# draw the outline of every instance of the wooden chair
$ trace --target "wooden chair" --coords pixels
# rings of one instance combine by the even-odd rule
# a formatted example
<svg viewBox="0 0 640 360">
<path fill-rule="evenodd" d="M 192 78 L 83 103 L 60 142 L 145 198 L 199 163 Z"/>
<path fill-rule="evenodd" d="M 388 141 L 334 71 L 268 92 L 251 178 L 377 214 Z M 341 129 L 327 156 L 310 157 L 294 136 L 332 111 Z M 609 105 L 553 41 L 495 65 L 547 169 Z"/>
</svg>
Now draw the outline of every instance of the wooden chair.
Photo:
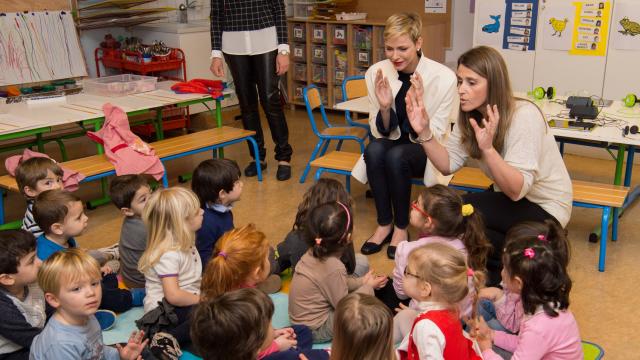
<svg viewBox="0 0 640 360">
<path fill-rule="evenodd" d="M 362 127 L 346 126 L 334 126 L 329 123 L 317 86 L 312 84 L 303 89 L 303 95 L 308 116 L 313 132 L 319 139 L 304 170 L 299 182 L 304 184 L 312 163 L 316 158 L 324 155 L 329 145 L 332 140 L 338 140 L 337 149 L 339 151 L 344 140 L 352 140 L 358 142 L 360 146 L 360 152 L 363 153 L 365 148 L 364 142 L 369 132 Z M 321 132 L 318 128 L 312 111 L 317 108 L 318 108 L 325 127 Z"/>
<path fill-rule="evenodd" d="M 342 83 L 342 87 L 343 101 L 347 101 L 353 99 L 365 96 L 367 96 L 367 89 L 365 79 L 365 77 L 361 75 L 351 76 L 345 78 Z M 345 113 L 345 117 L 348 125 L 353 126 L 365 128 L 368 131 L 370 131 L 369 121 L 368 118 L 357 120 L 353 120 L 350 111 L 346 109 Z"/>
</svg>

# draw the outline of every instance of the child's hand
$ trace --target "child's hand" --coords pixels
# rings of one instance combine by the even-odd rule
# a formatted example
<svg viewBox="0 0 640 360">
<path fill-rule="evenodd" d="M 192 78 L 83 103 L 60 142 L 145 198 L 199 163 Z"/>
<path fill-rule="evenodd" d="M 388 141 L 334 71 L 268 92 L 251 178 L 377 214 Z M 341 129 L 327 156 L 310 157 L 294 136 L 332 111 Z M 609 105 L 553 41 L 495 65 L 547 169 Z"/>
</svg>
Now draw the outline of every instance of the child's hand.
<svg viewBox="0 0 640 360">
<path fill-rule="evenodd" d="M 367 284 L 374 288 L 375 289 L 379 289 L 385 286 L 388 280 L 388 277 L 379 275 L 375 275 L 371 269 L 368 273 L 363 276 L 363 284 Z"/>
<path fill-rule="evenodd" d="M 494 287 L 486 287 L 488 288 L 483 288 L 479 290 L 478 295 L 479 298 L 487 299 L 493 302 L 495 302 L 502 298 L 504 292 L 502 289 Z"/>
<path fill-rule="evenodd" d="M 492 348 L 493 342 L 493 330 L 489 328 L 483 317 L 479 316 L 475 321 L 471 320 L 467 323 L 470 327 L 472 336 L 475 337 L 481 350 L 484 351 Z"/>
<path fill-rule="evenodd" d="M 119 354 L 121 359 L 126 360 L 134 360 L 141 359 L 141 353 L 147 344 L 149 339 L 142 340 L 144 337 L 144 331 L 136 332 L 135 330 L 131 335 L 126 346 L 123 348 L 120 344 L 116 344 Z"/>
<path fill-rule="evenodd" d="M 409 308 L 409 307 L 402 303 L 400 303 L 399 302 L 398 307 L 397 307 L 394 309 L 396 313 L 401 312 L 401 311 Z"/>
<path fill-rule="evenodd" d="M 109 266 L 107 265 L 105 265 L 101 267 L 100 270 L 103 275 L 105 275 L 109 274 L 114 273 L 113 269 Z"/>
<path fill-rule="evenodd" d="M 275 338 L 279 337 L 280 336 L 286 336 L 291 339 L 296 339 L 296 335 L 294 330 L 290 327 L 286 328 L 283 328 L 274 330 Z"/>
<path fill-rule="evenodd" d="M 299 356 L 299 360 L 310 360 L 302 353 L 300 353 Z"/>
<path fill-rule="evenodd" d="M 294 337 L 293 339 L 288 333 L 276 337 L 274 341 L 277 343 L 279 351 L 285 351 L 296 346 L 297 345 L 297 341 Z"/>
</svg>

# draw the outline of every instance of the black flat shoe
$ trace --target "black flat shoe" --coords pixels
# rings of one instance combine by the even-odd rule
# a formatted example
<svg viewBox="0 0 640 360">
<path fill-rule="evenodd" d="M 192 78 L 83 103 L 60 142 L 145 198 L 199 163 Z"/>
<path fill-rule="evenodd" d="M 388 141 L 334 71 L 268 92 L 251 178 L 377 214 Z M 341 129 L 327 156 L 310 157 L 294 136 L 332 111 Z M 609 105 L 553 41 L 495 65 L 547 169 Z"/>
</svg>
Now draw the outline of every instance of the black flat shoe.
<svg viewBox="0 0 640 360">
<path fill-rule="evenodd" d="M 394 246 L 390 245 L 387 248 L 387 256 L 388 258 L 393 260 L 395 259 L 395 255 L 397 247 L 398 246 Z"/>
<path fill-rule="evenodd" d="M 283 181 L 287 180 L 291 178 L 291 166 L 289 165 L 285 165 L 280 164 L 278 167 L 276 175 L 277 180 L 282 181 Z"/>
<path fill-rule="evenodd" d="M 363 244 L 361 248 L 361 253 L 365 255 L 369 255 L 374 254 L 380 251 L 385 244 L 390 242 L 393 234 L 393 229 L 384 239 L 381 244 L 378 244 L 371 242 L 368 241 Z"/>
<path fill-rule="evenodd" d="M 257 176 L 257 170 L 256 163 L 257 162 L 253 161 L 244 169 L 244 175 L 247 177 L 252 177 Z M 266 162 L 260 162 L 261 170 L 264 171 L 267 167 L 267 166 Z"/>
</svg>

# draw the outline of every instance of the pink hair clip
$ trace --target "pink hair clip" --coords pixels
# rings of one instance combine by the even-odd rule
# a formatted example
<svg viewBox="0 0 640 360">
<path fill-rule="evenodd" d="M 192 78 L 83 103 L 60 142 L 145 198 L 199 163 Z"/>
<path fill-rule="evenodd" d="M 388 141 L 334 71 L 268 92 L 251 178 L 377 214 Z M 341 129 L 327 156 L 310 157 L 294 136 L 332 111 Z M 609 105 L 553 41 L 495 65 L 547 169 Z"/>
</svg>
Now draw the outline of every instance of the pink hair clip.
<svg viewBox="0 0 640 360">
<path fill-rule="evenodd" d="M 316 238 L 315 237 L 315 241 L 316 245 L 320 245 L 322 240 L 322 238 L 318 238 L 320 237 Z"/>
<path fill-rule="evenodd" d="M 467 276 L 469 277 L 473 277 L 474 273 L 474 270 L 470 268 L 467 268 Z"/>
<path fill-rule="evenodd" d="M 535 253 L 534 249 L 530 248 L 526 248 L 524 251 L 524 256 L 530 258 L 528 259 L 533 259 L 535 255 Z"/>
<path fill-rule="evenodd" d="M 544 242 L 548 241 L 548 240 L 544 234 L 541 234 L 537 236 L 537 239 L 541 241 L 545 241 Z"/>
<path fill-rule="evenodd" d="M 218 256 L 220 256 L 224 258 L 225 260 L 227 257 L 227 256 L 226 252 L 222 251 L 221 250 L 218 254 Z"/>
</svg>

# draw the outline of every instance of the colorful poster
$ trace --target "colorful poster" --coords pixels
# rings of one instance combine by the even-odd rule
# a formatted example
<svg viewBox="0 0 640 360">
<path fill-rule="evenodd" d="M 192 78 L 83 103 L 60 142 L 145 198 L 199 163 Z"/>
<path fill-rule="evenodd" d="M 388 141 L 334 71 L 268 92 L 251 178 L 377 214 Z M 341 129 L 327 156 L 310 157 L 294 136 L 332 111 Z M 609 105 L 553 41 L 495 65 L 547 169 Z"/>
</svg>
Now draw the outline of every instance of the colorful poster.
<svg viewBox="0 0 640 360">
<path fill-rule="evenodd" d="M 476 2 L 476 9 L 475 38 L 475 45 L 484 45 L 496 48 L 500 48 L 502 44 L 504 16 L 505 10 L 505 5 L 503 0 L 484 0 L 481 2 Z"/>
<path fill-rule="evenodd" d="M 573 23 L 575 18 L 575 10 L 573 5 L 568 4 L 548 3 L 543 10 L 541 18 L 542 36 L 542 48 L 550 50 L 563 50 L 567 51 L 571 49 Z"/>
<path fill-rule="evenodd" d="M 571 44 L 570 54 L 575 55 L 598 56 L 604 56 L 606 53 L 611 5 L 610 1 L 589 1 L 587 2 L 575 2 L 575 20 L 573 28 L 572 45 Z"/>
<path fill-rule="evenodd" d="M 505 14 L 505 30 L 503 36 L 502 47 L 505 49 L 520 51 L 530 51 L 535 50 L 538 4 L 538 0 L 507 0 Z"/>
<path fill-rule="evenodd" d="M 618 1 L 616 4 L 611 26 L 612 32 L 611 41 L 611 45 L 614 49 L 627 50 L 640 50 L 640 7 L 637 3 L 633 3 Z"/>
</svg>

